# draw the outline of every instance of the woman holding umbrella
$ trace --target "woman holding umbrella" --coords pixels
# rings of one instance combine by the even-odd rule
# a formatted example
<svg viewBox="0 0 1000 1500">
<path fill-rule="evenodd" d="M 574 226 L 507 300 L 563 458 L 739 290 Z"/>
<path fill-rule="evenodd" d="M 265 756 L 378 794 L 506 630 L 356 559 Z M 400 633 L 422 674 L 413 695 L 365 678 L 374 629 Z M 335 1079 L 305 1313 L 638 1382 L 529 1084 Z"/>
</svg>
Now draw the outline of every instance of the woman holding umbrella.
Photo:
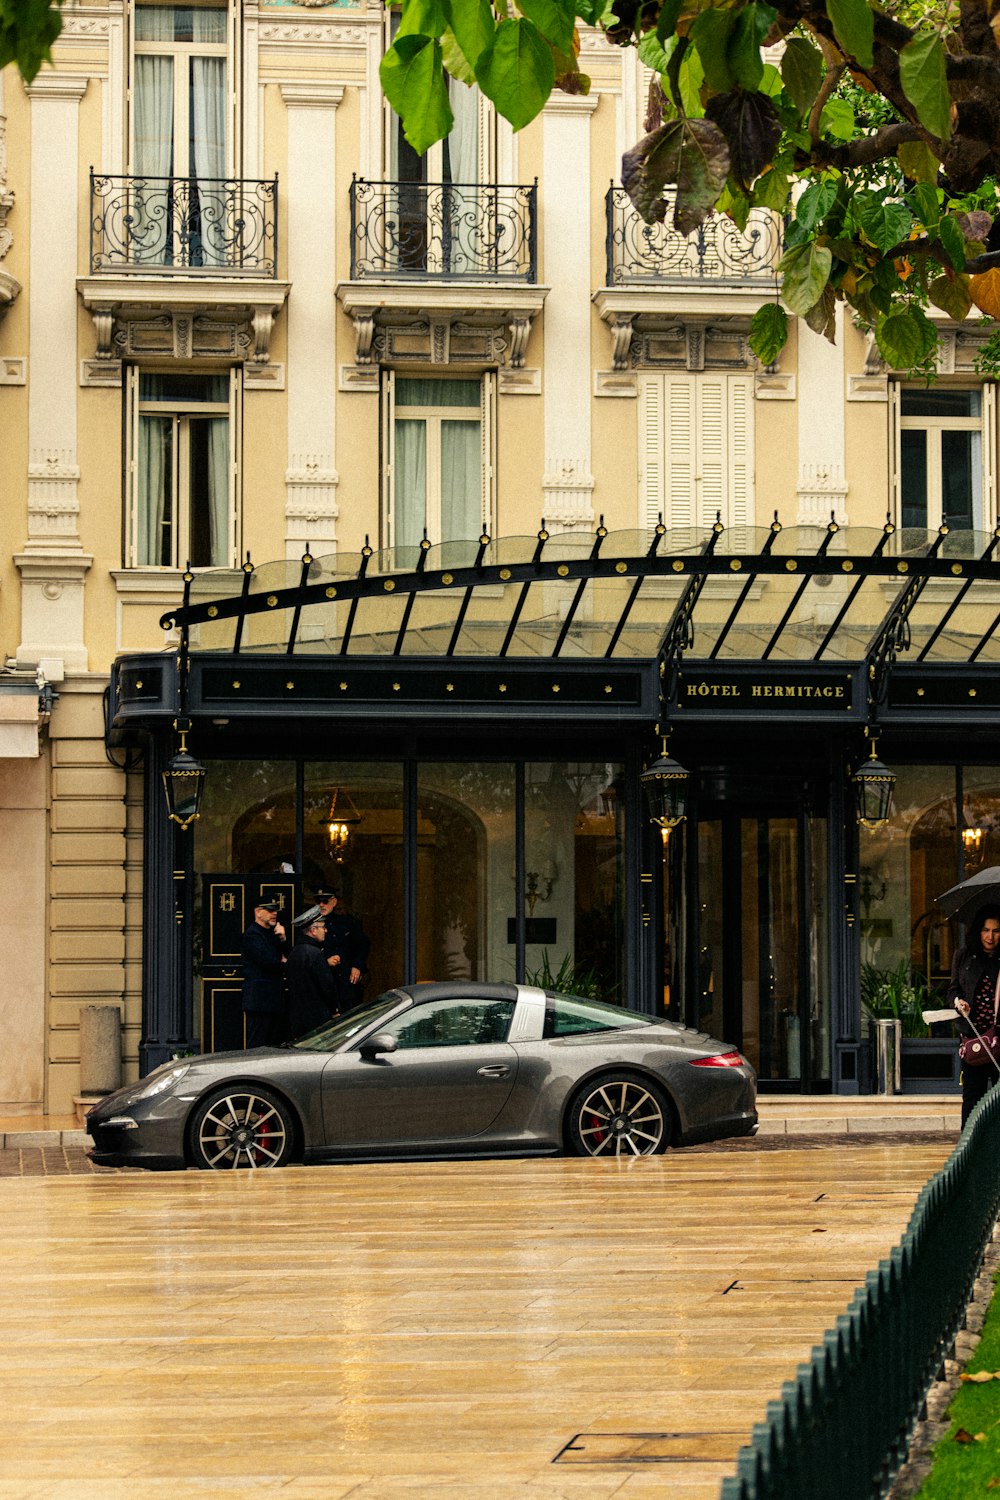
<svg viewBox="0 0 1000 1500">
<path fill-rule="evenodd" d="M 958 1026 L 962 1036 L 973 1036 L 974 1030 L 982 1034 L 996 1024 L 997 1000 L 1000 984 L 1000 906 L 982 906 L 969 924 L 966 944 L 955 952 L 947 998 L 959 1014 Z M 1000 1075 L 990 1059 L 981 1066 L 962 1065 L 962 1108 L 961 1121 L 963 1128 L 972 1110 Z"/>
</svg>

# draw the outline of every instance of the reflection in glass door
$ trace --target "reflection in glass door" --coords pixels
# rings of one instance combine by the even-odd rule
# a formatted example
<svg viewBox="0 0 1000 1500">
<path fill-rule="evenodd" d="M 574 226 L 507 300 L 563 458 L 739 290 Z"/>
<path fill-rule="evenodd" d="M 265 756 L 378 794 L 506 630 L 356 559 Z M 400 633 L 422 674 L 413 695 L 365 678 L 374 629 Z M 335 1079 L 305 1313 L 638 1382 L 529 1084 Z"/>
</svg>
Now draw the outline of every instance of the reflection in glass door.
<svg viewBox="0 0 1000 1500">
<path fill-rule="evenodd" d="M 764 1080 L 805 1086 L 829 1075 L 829 992 L 821 916 L 825 909 L 825 825 L 802 815 L 772 816 L 743 809 L 701 821 L 698 829 L 699 909 L 696 1025 L 739 1046 Z"/>
</svg>

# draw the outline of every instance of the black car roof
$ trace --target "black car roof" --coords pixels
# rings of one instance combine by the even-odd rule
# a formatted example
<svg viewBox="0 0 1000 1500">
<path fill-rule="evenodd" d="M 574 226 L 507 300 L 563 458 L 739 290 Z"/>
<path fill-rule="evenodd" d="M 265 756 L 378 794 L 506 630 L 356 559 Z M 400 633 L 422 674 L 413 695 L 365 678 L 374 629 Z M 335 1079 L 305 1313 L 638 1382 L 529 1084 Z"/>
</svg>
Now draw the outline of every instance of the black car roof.
<svg viewBox="0 0 1000 1500">
<path fill-rule="evenodd" d="M 472 981 L 433 981 L 427 982 L 394 986 L 396 992 L 421 1001 L 452 998 L 517 1000 L 518 986 L 510 982 L 491 983 Z"/>
</svg>

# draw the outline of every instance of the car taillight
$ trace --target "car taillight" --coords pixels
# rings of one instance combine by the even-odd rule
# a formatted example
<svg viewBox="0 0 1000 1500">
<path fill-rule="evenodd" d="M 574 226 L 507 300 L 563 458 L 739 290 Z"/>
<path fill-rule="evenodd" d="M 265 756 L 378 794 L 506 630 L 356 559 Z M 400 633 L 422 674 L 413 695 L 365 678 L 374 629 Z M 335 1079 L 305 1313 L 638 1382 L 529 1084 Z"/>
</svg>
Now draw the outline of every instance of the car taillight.
<svg viewBox="0 0 1000 1500">
<path fill-rule="evenodd" d="M 727 1068 L 737 1068 L 743 1066 L 743 1059 L 738 1051 L 732 1051 L 692 1060 L 692 1065 L 698 1067 Z"/>
</svg>

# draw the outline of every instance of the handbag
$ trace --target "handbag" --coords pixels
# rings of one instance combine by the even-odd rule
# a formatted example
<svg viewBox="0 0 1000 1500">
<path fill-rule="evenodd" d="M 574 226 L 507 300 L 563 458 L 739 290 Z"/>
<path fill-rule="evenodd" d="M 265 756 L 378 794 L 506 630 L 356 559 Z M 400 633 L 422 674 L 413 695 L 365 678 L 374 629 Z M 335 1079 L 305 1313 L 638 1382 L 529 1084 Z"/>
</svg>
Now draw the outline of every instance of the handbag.
<svg viewBox="0 0 1000 1500">
<path fill-rule="evenodd" d="M 962 1038 L 959 1045 L 959 1058 L 963 1065 L 973 1067 L 984 1066 L 991 1062 L 1000 1070 L 1000 1031 L 997 1024 L 998 1010 L 1000 1010 L 1000 976 L 999 974 L 994 1000 L 994 1015 L 993 1024 L 980 1033 Z"/>
</svg>

